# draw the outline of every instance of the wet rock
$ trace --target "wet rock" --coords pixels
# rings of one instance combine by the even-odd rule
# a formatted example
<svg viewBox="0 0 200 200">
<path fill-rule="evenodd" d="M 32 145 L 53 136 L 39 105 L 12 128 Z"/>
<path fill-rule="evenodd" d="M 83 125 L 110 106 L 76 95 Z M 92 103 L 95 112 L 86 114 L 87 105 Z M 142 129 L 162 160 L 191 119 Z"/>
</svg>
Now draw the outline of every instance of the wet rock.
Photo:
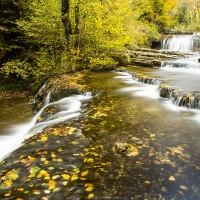
<svg viewBox="0 0 200 200">
<path fill-rule="evenodd" d="M 47 104 L 47 96 L 48 98 L 48 103 L 51 102 L 53 102 L 63 98 L 66 97 L 76 94 L 76 95 L 81 94 L 82 94 L 87 91 L 87 88 L 85 84 L 84 83 L 84 74 L 82 73 L 78 73 L 78 72 L 75 74 L 68 74 L 60 76 L 61 77 L 53 78 L 51 79 L 46 82 L 35 96 L 34 103 L 34 110 L 37 111 Z"/>
<path fill-rule="evenodd" d="M 114 152 L 118 154 L 124 154 L 128 153 L 128 149 L 129 147 L 127 143 L 115 143 L 114 148 Z"/>
<path fill-rule="evenodd" d="M 114 153 L 117 154 L 129 156 L 134 156 L 138 155 L 138 149 L 134 146 L 130 144 L 121 142 L 117 143 L 116 142 L 113 148 Z"/>
</svg>

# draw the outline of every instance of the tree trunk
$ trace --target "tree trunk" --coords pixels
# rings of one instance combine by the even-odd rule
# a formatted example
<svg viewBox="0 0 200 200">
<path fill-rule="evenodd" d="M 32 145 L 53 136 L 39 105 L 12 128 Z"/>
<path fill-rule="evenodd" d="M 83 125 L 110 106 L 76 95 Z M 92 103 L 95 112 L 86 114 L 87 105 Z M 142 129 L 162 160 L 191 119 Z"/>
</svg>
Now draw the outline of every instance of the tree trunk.
<svg viewBox="0 0 200 200">
<path fill-rule="evenodd" d="M 69 13 L 70 7 L 69 0 L 62 0 L 62 21 L 64 25 L 65 30 L 65 34 L 67 41 L 68 46 L 69 44 L 70 36 L 72 33 L 71 25 L 69 17 Z"/>
</svg>

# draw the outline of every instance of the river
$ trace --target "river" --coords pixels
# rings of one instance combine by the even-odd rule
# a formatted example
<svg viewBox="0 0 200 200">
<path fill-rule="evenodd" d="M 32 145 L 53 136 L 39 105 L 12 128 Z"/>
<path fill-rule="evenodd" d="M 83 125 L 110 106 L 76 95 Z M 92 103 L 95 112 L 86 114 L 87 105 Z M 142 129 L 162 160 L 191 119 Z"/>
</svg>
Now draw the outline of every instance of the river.
<svg viewBox="0 0 200 200">
<path fill-rule="evenodd" d="M 56 122 L 61 128 L 73 126 L 76 131 L 75 135 L 57 135 L 62 139 L 49 141 L 49 150 L 40 144 L 37 135 L 35 142 L 29 142 L 11 155 L 11 160 L 5 165 L 0 166 L 1 173 L 5 173 L 6 169 L 15 170 L 15 177 L 18 171 L 22 177 L 16 184 L 0 193 L 0 198 L 11 199 L 88 199 L 142 199 L 155 200 L 159 199 L 182 200 L 193 200 L 200 199 L 200 137 L 199 133 L 200 127 L 200 113 L 198 109 L 191 109 L 174 106 L 168 99 L 160 98 L 158 91 L 158 85 L 150 85 L 138 82 L 127 73 L 119 72 L 89 72 L 85 80 L 90 89 L 99 91 L 99 94 L 93 97 L 89 95 L 79 95 L 64 99 L 50 106 L 59 105 L 61 114 L 65 108 L 65 123 L 61 120 Z M 194 74 L 195 79 L 185 67 L 181 67 L 175 72 L 171 63 L 167 63 L 163 68 L 153 69 L 136 67 L 135 69 L 154 76 L 179 89 L 183 89 L 187 91 L 198 90 L 198 73 Z M 41 161 L 37 160 L 25 166 L 23 174 L 18 168 L 19 164 L 16 159 L 22 156 L 25 158 L 34 158 L 41 154 Z M 25 172 L 32 170 L 45 170 L 51 175 L 43 179 L 38 175 L 34 183 Z M 131 152 L 120 153 L 117 145 L 128 146 Z M 46 157 L 44 151 L 49 153 L 53 159 L 45 166 Z M 54 162 L 54 158 L 60 158 L 66 162 Z M 52 114 L 47 121 L 47 126 L 51 125 Z M 56 186 L 50 188 L 56 179 Z M 45 123 L 38 127 L 46 127 Z M 84 158 L 78 157 L 84 153 Z M 46 141 L 48 139 L 43 137 L 42 140 Z M 1 190 L 4 185 L 0 184 Z"/>
</svg>

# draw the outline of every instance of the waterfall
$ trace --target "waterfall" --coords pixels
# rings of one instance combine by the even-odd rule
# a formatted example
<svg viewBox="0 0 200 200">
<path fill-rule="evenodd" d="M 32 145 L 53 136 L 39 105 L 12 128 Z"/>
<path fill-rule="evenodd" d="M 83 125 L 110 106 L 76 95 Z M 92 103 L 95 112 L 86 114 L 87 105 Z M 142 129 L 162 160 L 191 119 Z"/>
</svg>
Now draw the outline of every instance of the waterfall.
<svg viewBox="0 0 200 200">
<path fill-rule="evenodd" d="M 80 111 L 83 103 L 88 100 L 92 97 L 90 92 L 88 92 L 81 95 L 73 95 L 69 97 L 66 97 L 55 102 L 51 103 L 50 102 L 50 93 L 49 92 L 46 98 L 46 105 L 39 111 L 37 113 L 32 119 L 32 120 L 25 124 L 17 125 L 14 126 L 11 130 L 11 134 L 7 136 L 2 136 L 0 139 L 1 148 L 3 144 L 3 148 L 0 154 L 0 161 L 4 158 L 8 156 L 8 154 L 16 149 L 21 145 L 24 140 L 34 135 L 51 125 L 60 123 L 68 120 L 78 116 L 82 113 Z M 53 113 L 45 112 L 51 109 L 53 107 L 57 110 Z M 44 89 L 44 85 L 42 88 Z"/>
<path fill-rule="evenodd" d="M 44 106 L 48 105 L 50 102 L 50 100 L 51 92 L 49 92 L 46 97 L 44 102 Z"/>
<path fill-rule="evenodd" d="M 162 41 L 161 44 L 161 49 L 166 50 L 174 51 L 187 52 L 191 52 L 195 51 L 195 45 L 197 38 L 195 35 L 174 35 L 170 38 L 167 38 Z"/>
<path fill-rule="evenodd" d="M 200 65 L 199 60 L 200 56 L 198 52 L 199 50 L 200 44 L 198 35 L 193 34 L 195 35 L 174 35 L 170 38 L 167 38 L 162 41 L 161 42 L 161 50 L 179 51 L 179 52 L 183 53 L 187 53 L 184 58 L 179 59 L 175 60 L 163 61 L 161 64 L 161 69 L 169 70 L 174 71 L 190 73 L 199 73 L 200 71 Z"/>
</svg>

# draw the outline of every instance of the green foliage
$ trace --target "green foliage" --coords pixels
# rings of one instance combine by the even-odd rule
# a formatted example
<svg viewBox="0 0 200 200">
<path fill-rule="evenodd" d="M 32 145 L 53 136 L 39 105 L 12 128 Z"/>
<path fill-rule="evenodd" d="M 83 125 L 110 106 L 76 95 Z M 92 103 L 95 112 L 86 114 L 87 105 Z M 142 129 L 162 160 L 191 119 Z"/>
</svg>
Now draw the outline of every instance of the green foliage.
<svg viewBox="0 0 200 200">
<path fill-rule="evenodd" d="M 57 74 L 60 74 L 64 70 L 60 70 L 61 56 L 65 48 L 66 41 L 64 33 L 64 29 L 61 17 L 61 1 L 53 0 L 46 1 L 32 0 L 28 7 L 31 12 L 29 16 L 24 17 L 16 21 L 18 28 L 25 33 L 25 39 L 27 43 L 29 43 L 32 54 L 34 54 L 34 58 L 32 60 L 28 60 L 26 56 L 21 60 L 14 60 L 5 64 L 4 65 L 1 71 L 6 77 L 10 74 L 14 74 L 18 77 L 25 79 L 35 78 L 38 79 L 41 77 L 46 77 Z M 25 58 L 26 61 L 22 60 Z"/>
<path fill-rule="evenodd" d="M 85 65 L 92 69 L 100 70 L 104 69 L 113 68 L 117 63 L 113 59 L 112 55 L 118 51 L 122 51 L 126 49 L 125 45 L 133 42 L 133 40 L 138 41 L 134 36 L 132 25 L 134 21 L 133 12 L 131 8 L 132 2 L 131 0 L 125 1 L 120 0 L 118 1 L 104 1 L 102 2 L 97 0 L 90 2 L 84 0 L 79 3 L 79 21 L 78 28 L 79 32 L 72 37 L 71 43 L 75 45 L 70 48 L 75 49 L 77 58 L 86 64 Z M 73 20 L 75 16 L 75 12 L 73 12 L 77 6 L 77 2 L 74 1 L 71 14 L 72 21 L 72 27 L 75 33 L 76 25 L 75 21 Z"/>
<path fill-rule="evenodd" d="M 114 53 L 116 54 L 112 55 L 112 58 L 116 61 L 118 66 L 126 66 L 131 64 L 130 56 L 126 53 L 122 52 L 118 53 Z"/>
<path fill-rule="evenodd" d="M 3 66 L 0 70 L 0 73 L 4 74 L 5 77 L 10 77 L 8 76 L 16 75 L 18 78 L 23 79 L 27 79 L 29 75 L 29 73 L 31 70 L 32 69 L 30 64 L 24 61 L 20 60 L 13 60 L 9 62 L 3 64 Z"/>
<path fill-rule="evenodd" d="M 140 15 L 139 16 L 139 20 L 140 20 L 147 24 L 151 26 L 156 26 L 159 30 L 163 30 L 173 25 L 175 21 L 176 13 L 175 7 L 176 9 L 177 2 L 173 0 L 142 0 L 140 1 L 138 0 L 134 2 L 134 5 L 138 7 Z"/>
<path fill-rule="evenodd" d="M 89 69 L 97 71 L 100 70 L 110 70 L 115 68 L 117 63 L 116 61 L 115 61 L 110 57 L 104 54 L 102 54 L 98 56 L 93 57 L 95 58 L 90 58 L 89 61 L 89 66 L 88 64 Z"/>
<path fill-rule="evenodd" d="M 179 5 L 178 3 L 179 8 L 177 12 L 177 26 L 178 28 L 192 31 L 199 31 L 200 15 L 200 2 L 196 0 L 179 0 Z"/>
</svg>

